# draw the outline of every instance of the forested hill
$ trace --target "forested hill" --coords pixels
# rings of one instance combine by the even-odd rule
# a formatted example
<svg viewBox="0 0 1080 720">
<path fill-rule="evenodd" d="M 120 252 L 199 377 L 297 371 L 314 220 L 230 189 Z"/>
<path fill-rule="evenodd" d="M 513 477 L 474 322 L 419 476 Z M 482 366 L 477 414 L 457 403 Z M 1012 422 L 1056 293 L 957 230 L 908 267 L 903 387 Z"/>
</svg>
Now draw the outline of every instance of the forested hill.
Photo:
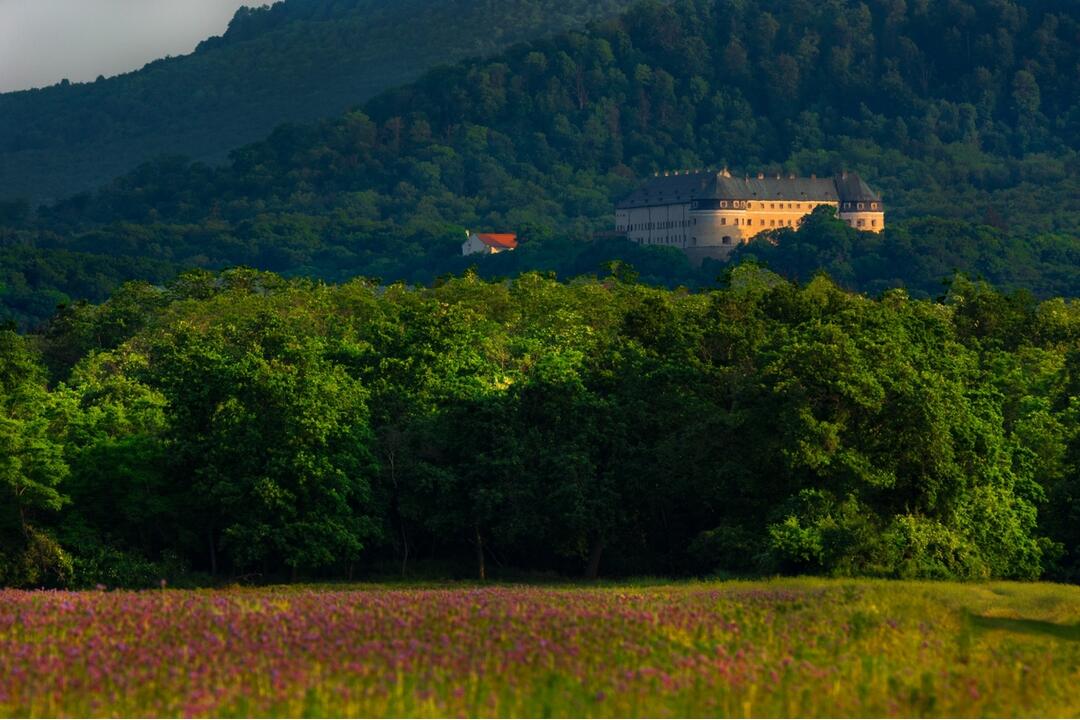
<svg viewBox="0 0 1080 720">
<path fill-rule="evenodd" d="M 531 267 L 564 271 L 617 256 L 650 264 L 648 276 L 675 282 L 701 281 L 677 252 L 584 242 L 596 230 L 611 228 L 613 201 L 656 170 L 727 165 L 737 172 L 831 173 L 855 169 L 884 194 L 889 216 L 883 247 L 855 236 L 833 244 L 831 261 L 856 290 L 902 285 L 923 296 L 939 293 L 943 276 L 956 270 L 990 278 L 1004 288 L 1027 287 L 1040 296 L 1080 294 L 1075 268 L 1080 257 L 1080 22 L 1074 1 L 928 0 L 921 1 L 679 0 L 671 5 L 645 1 L 621 16 L 555 38 L 519 45 L 496 57 L 437 68 L 415 82 L 376 97 L 359 110 L 316 126 L 282 126 L 264 141 L 238 149 L 221 169 L 167 158 L 144 166 L 97 193 L 78 196 L 43 211 L 38 222 L 10 232 L 3 302 L 17 318 L 41 317 L 45 307 L 66 297 L 93 296 L 138 265 L 160 280 L 178 267 L 243 265 L 339 280 L 358 275 L 423 282 L 466 265 L 456 256 L 464 228 L 518 230 L 525 241 L 518 253 L 481 264 L 481 272 L 510 273 Z M 77 268 L 105 255 L 122 270 L 88 277 Z M 786 262 L 813 273 L 812 254 Z"/>
<path fill-rule="evenodd" d="M 45 89 L 0 95 L 0 200 L 23 197 L 36 201 L 62 197 L 97 186 L 162 153 L 178 153 L 206 161 L 223 160 L 230 149 L 265 136 L 275 125 L 287 121 L 312 121 L 337 114 L 388 87 L 411 80 L 433 65 L 494 52 L 516 42 L 582 25 L 589 19 L 616 14 L 632 0 L 288 0 L 267 8 L 239 10 L 224 36 L 204 41 L 192 55 L 156 61 L 135 72 L 86 84 L 63 83 Z"/>
</svg>

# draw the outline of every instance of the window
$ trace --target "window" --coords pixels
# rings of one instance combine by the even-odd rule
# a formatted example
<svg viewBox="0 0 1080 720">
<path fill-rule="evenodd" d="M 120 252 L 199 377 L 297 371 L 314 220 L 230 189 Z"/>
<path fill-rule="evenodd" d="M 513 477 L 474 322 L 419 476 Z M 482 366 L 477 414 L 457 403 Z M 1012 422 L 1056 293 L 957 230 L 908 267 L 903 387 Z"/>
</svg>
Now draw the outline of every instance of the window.
<svg viewBox="0 0 1080 720">
<path fill-rule="evenodd" d="M 860 201 L 857 205 L 857 206 L 859 210 L 863 210 L 865 206 L 865 204 L 861 202 Z"/>
<path fill-rule="evenodd" d="M 876 202 L 872 202 L 871 205 L 871 209 L 875 210 L 878 209 L 878 205 Z"/>
<path fill-rule="evenodd" d="M 722 240 L 722 244 L 725 245 L 729 245 L 733 242 L 731 236 L 723 236 Z"/>
<path fill-rule="evenodd" d="M 726 225 L 727 223 L 727 218 L 725 217 L 721 217 L 720 222 L 721 225 Z"/>
<path fill-rule="evenodd" d="M 770 209 L 776 209 L 776 207 L 775 203 L 770 203 Z"/>
<path fill-rule="evenodd" d="M 861 219 L 860 218 L 857 222 L 857 226 L 860 227 L 864 227 L 865 223 L 865 220 Z"/>
<path fill-rule="evenodd" d="M 876 219 L 872 219 L 871 221 L 871 225 L 872 227 L 876 227 L 877 226 L 877 222 Z"/>
<path fill-rule="evenodd" d="M 726 208 L 728 204 L 727 201 L 721 201 L 720 203 L 720 207 L 722 208 Z"/>
<path fill-rule="evenodd" d="M 769 221 L 770 227 L 775 227 L 775 220 L 771 220 Z"/>
<path fill-rule="evenodd" d="M 763 226 L 765 225 L 765 220 L 763 217 L 760 221 L 760 225 Z"/>
</svg>

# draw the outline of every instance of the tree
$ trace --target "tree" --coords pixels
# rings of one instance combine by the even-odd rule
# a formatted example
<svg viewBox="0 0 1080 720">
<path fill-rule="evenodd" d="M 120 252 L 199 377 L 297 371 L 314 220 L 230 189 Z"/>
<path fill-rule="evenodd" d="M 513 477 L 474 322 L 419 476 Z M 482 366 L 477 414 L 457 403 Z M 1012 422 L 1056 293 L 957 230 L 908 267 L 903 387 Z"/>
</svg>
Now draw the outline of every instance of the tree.
<svg viewBox="0 0 1080 720">
<path fill-rule="evenodd" d="M 151 361 L 143 376 L 146 383 L 160 390 L 167 400 L 167 448 L 173 463 L 174 483 L 185 485 L 198 502 L 207 548 L 209 570 L 217 570 L 219 549 L 233 569 L 273 572 L 286 567 L 292 573 L 349 567 L 380 530 L 371 508 L 373 468 L 366 393 L 359 383 L 327 360 L 325 343 L 263 306 L 257 296 L 234 291 L 214 299 L 228 305 L 232 321 L 198 329 L 183 323 L 151 337 L 147 348 Z"/>
<path fill-rule="evenodd" d="M 50 398 L 44 386 L 43 372 L 23 339 L 8 328 L 0 331 L 0 509 L 0 582 L 10 585 L 31 585 L 62 582 L 68 578 L 71 570 L 69 558 L 51 537 L 44 523 L 68 502 L 60 487 L 68 472 L 63 456 L 63 448 L 50 434 Z"/>
</svg>

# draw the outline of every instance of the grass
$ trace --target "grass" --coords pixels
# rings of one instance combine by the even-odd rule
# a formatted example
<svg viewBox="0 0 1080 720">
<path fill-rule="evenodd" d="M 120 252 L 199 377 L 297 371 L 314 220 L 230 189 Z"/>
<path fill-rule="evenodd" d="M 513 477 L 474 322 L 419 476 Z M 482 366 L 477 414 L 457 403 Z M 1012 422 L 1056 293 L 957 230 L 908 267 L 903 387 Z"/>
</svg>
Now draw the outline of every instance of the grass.
<svg viewBox="0 0 1080 720">
<path fill-rule="evenodd" d="M 10 716 L 267 716 L 1077 716 L 1080 705 L 1080 587 L 1013 583 L 969 584 L 848 580 L 779 579 L 765 582 L 606 585 L 597 587 L 475 586 L 458 585 L 238 588 L 221 591 L 0 593 L 0 714 Z"/>
</svg>

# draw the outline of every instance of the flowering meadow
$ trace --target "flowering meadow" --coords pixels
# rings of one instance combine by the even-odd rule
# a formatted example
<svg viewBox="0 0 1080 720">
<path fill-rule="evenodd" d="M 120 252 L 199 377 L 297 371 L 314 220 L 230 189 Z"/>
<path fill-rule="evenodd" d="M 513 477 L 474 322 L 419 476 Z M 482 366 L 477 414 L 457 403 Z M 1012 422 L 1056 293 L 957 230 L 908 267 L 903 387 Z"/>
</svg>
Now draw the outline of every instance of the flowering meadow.
<svg viewBox="0 0 1080 720">
<path fill-rule="evenodd" d="M 1074 716 L 1080 709 L 1080 588 L 1042 584 L 948 584 L 871 581 L 776 580 L 771 582 L 589 587 L 289 588 L 130 592 L 0 592 L 0 714 L 8 716 L 720 716 Z"/>
</svg>

